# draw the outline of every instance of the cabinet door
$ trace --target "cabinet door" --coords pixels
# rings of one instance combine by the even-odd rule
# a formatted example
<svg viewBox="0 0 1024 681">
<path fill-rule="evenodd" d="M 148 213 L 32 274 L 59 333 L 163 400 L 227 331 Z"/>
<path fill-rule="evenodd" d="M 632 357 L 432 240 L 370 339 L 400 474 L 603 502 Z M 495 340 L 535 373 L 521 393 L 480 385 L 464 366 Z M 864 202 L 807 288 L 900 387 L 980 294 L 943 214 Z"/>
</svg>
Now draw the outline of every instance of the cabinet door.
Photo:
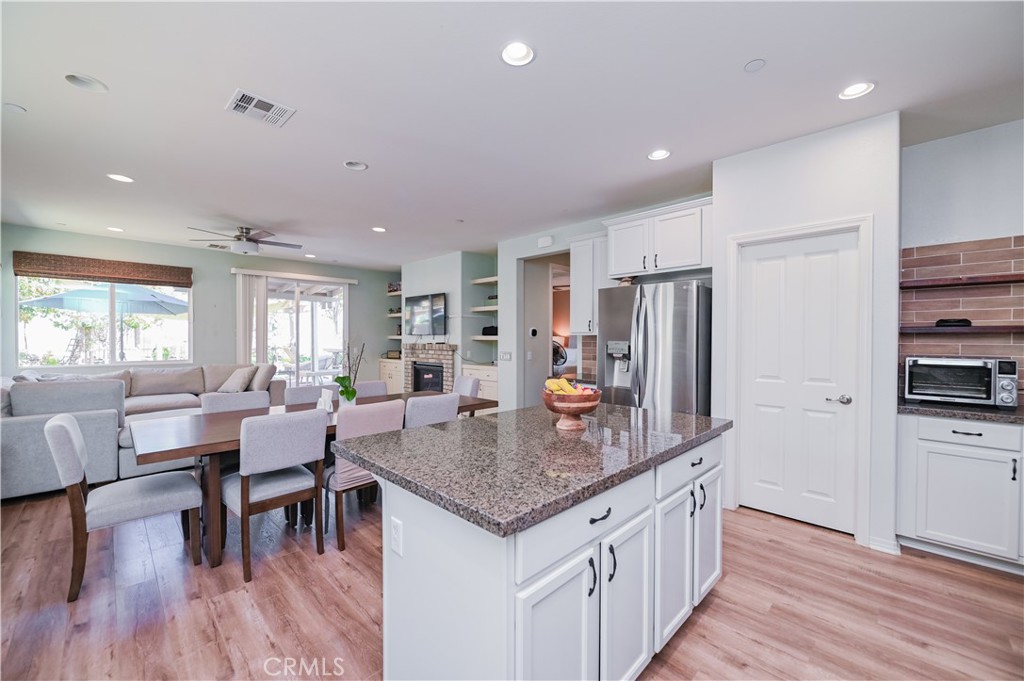
<svg viewBox="0 0 1024 681">
<path fill-rule="evenodd" d="M 607 536 L 601 543 L 601 597 L 600 648 L 601 652 L 600 679 L 635 679 L 653 656 L 651 617 L 653 587 L 653 512 L 649 509 Z"/>
<path fill-rule="evenodd" d="M 548 571 L 516 594 L 515 679 L 597 679 L 598 659 L 599 604 L 600 594 L 596 548 L 592 546 Z"/>
<path fill-rule="evenodd" d="M 593 313 L 595 306 L 593 257 L 594 257 L 593 240 L 572 243 L 570 247 L 570 334 L 591 334 L 596 332 L 593 321 L 594 317 Z"/>
<path fill-rule="evenodd" d="M 653 262 L 648 263 L 649 267 L 656 270 L 676 269 L 686 267 L 701 266 L 702 249 L 701 210 L 700 207 L 654 217 L 652 221 L 652 243 Z"/>
<path fill-rule="evenodd" d="M 655 527 L 654 652 L 658 652 L 679 628 L 692 612 L 693 558 L 693 520 L 696 504 L 693 486 L 691 483 L 655 506 Z"/>
<path fill-rule="evenodd" d="M 598 290 L 617 285 L 617 281 L 608 278 L 608 241 L 606 237 L 593 239 L 593 298 L 592 302 L 593 308 L 593 333 L 598 333 L 599 319 Z"/>
<path fill-rule="evenodd" d="M 697 505 L 694 521 L 694 572 L 693 605 L 697 605 L 717 582 L 722 573 L 722 467 L 718 466 L 694 481 L 694 489 Z"/>
<path fill-rule="evenodd" d="M 921 441 L 918 446 L 917 477 L 917 533 L 919 537 L 997 556 L 1016 559 L 1019 554 L 1021 511 L 1021 454 L 978 447 L 964 447 Z"/>
<path fill-rule="evenodd" d="M 653 262 L 648 259 L 649 243 L 649 221 L 646 219 L 609 227 L 608 235 L 608 276 L 617 277 L 643 273 L 647 271 L 652 271 Z"/>
</svg>

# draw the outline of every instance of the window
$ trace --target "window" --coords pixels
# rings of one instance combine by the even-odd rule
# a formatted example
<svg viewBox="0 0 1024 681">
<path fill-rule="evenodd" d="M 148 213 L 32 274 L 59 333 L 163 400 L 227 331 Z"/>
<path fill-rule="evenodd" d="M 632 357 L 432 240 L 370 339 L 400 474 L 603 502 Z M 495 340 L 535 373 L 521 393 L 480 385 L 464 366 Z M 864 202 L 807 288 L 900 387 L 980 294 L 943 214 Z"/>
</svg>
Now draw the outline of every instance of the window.
<svg viewBox="0 0 1024 681">
<path fill-rule="evenodd" d="M 192 271 L 188 268 L 15 251 L 12 256 L 17 292 L 17 341 L 19 366 L 77 366 L 170 361 L 189 361 L 191 357 L 191 293 Z"/>
</svg>

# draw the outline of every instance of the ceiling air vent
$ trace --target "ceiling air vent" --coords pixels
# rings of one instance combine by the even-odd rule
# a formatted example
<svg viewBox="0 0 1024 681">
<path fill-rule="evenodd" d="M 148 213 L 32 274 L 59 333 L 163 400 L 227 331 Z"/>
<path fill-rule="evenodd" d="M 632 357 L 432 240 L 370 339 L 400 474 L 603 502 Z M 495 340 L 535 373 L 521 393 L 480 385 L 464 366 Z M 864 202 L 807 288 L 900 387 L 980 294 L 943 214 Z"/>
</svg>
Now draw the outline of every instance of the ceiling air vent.
<svg viewBox="0 0 1024 681">
<path fill-rule="evenodd" d="M 236 113 L 260 120 L 274 127 L 282 127 L 294 113 L 295 109 L 268 101 L 254 94 L 238 89 L 231 98 L 225 108 Z"/>
<path fill-rule="evenodd" d="M 211 243 L 206 245 L 209 248 L 220 250 L 228 250 L 229 246 Z"/>
</svg>

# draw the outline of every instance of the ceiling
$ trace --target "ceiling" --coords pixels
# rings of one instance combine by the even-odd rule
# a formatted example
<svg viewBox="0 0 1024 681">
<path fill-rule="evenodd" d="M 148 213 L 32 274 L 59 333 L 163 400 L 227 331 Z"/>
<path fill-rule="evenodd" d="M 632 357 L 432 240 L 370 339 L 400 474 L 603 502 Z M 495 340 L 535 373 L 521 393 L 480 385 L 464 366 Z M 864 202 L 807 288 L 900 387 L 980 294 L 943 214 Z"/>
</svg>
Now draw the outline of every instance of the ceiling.
<svg viewBox="0 0 1024 681">
<path fill-rule="evenodd" d="M 304 250 L 264 248 L 264 254 L 381 269 L 457 250 L 492 251 L 498 241 L 711 191 L 712 160 L 899 109 L 905 146 L 1024 117 L 1024 15 L 1022 2 L 620 3 L 32 3 L 2 2 L 2 100 L 27 109 L 15 114 L 5 105 L 2 119 L 2 218 L 5 223 L 204 248 L 192 227 L 233 232 L 237 224 L 266 229 Z M 297 110 L 280 129 L 224 109 L 237 88 Z M 537 52 L 534 62 L 521 68 L 504 65 L 498 53 L 511 40 L 524 40 Z M 874 93 L 842 102 L 836 93 L 862 79 L 878 83 Z M 96 77 L 110 88 L 102 95 L 66 83 L 72 73 Z M 652 163 L 645 156 L 657 147 L 672 151 L 670 158 Z M 744 64 L 759 57 L 768 63 L 757 73 L 745 73 Z M 132 185 L 110 181 L 107 172 L 134 177 Z M 346 161 L 366 162 L 365 172 L 345 170 Z"/>
</svg>

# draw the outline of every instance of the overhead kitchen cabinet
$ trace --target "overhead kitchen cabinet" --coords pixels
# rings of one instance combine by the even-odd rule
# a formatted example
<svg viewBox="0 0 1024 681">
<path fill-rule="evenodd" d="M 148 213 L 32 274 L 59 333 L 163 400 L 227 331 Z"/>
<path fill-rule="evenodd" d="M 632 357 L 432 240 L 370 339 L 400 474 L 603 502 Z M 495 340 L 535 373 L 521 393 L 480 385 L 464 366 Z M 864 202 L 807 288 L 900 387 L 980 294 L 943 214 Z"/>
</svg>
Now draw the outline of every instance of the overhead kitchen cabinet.
<svg viewBox="0 0 1024 681">
<path fill-rule="evenodd" d="M 711 267 L 712 201 L 710 197 L 604 221 L 608 231 L 608 276 L 614 278 Z"/>
<path fill-rule="evenodd" d="M 596 334 L 598 327 L 598 289 L 616 286 L 618 282 L 609 278 L 607 273 L 608 257 L 608 240 L 604 235 L 574 241 L 570 243 L 570 334 Z"/>
</svg>

